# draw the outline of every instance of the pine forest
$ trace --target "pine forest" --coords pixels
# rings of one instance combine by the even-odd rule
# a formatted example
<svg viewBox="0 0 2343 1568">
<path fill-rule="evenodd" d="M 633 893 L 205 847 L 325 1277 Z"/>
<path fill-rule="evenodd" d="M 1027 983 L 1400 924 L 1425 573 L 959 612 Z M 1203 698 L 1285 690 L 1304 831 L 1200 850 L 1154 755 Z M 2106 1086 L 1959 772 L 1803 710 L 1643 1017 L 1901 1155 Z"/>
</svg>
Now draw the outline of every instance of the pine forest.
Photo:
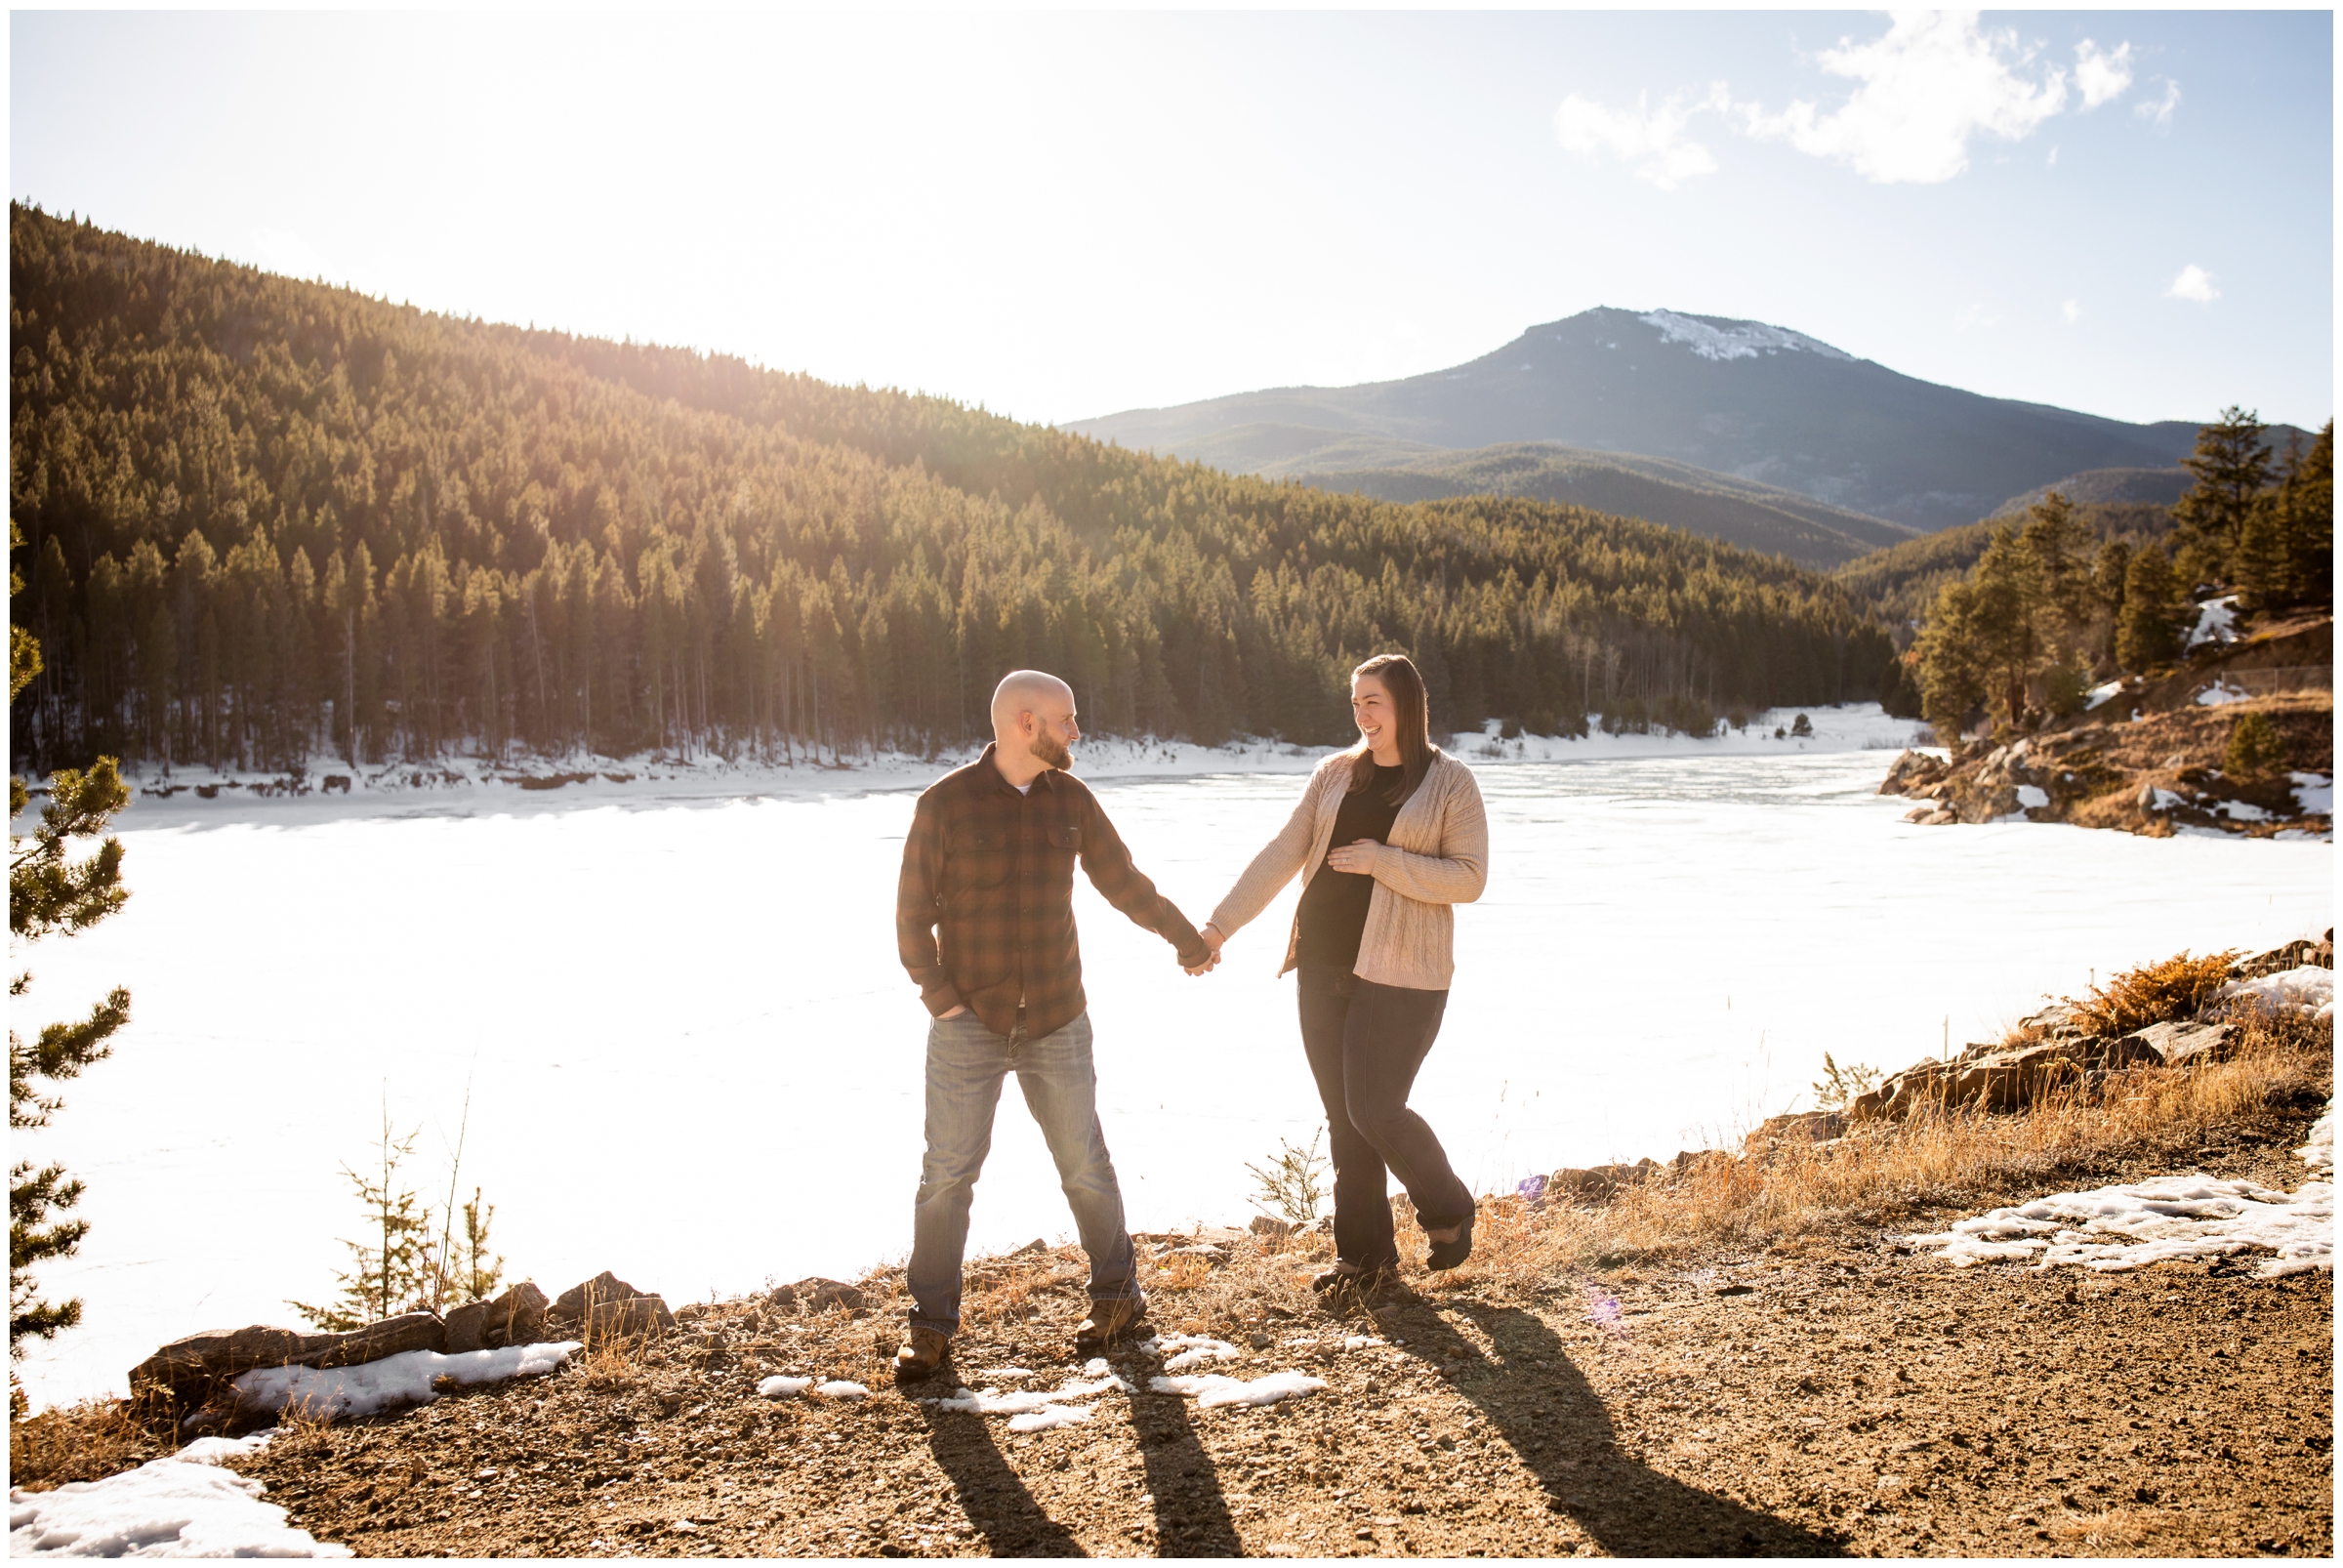
<svg viewBox="0 0 2343 1568">
<path fill-rule="evenodd" d="M 288 771 L 408 763 L 464 752 L 497 758 L 709 752 L 736 759 L 818 762 L 887 746 L 931 752 L 977 736 L 992 682 L 1018 665 L 1065 674 L 1093 730 L 1216 743 L 1248 733 L 1325 743 L 1348 736 L 1344 675 L 1360 657 L 1397 648 L 1419 660 L 1443 728 L 1504 719 L 1541 732 L 1657 723 L 1704 731 L 1730 707 L 1871 698 L 1894 660 L 1888 636 L 1822 575 L 1693 535 L 1565 506 L 1494 496 L 1396 505 L 1164 460 L 927 396 L 831 385 L 724 357 L 450 318 L 146 243 L 24 206 L 11 206 L 11 512 L 22 537 L 11 618 L 38 637 L 47 664 L 11 717 L 17 765 L 46 770 L 111 755 L 134 764 Z"/>
</svg>

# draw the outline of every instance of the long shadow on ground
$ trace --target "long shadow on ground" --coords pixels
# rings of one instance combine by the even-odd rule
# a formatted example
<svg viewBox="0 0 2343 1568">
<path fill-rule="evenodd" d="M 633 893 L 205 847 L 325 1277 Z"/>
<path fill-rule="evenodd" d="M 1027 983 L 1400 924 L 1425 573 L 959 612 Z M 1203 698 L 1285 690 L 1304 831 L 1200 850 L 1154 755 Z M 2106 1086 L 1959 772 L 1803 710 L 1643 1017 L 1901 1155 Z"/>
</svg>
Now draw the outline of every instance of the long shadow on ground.
<svg viewBox="0 0 2343 1568">
<path fill-rule="evenodd" d="M 1242 1547 L 1211 1459 L 1198 1438 L 1186 1399 L 1134 1392 L 1130 1403 L 1156 1518 L 1158 1554 L 1167 1557 L 1190 1557 L 1243 1555 Z"/>
<path fill-rule="evenodd" d="M 1487 1332 L 1500 1359 L 1495 1363 L 1419 1298 L 1402 1294 L 1373 1310 L 1376 1321 L 1406 1341 L 1405 1348 L 1473 1404 L 1543 1488 L 1549 1510 L 1570 1517 L 1608 1552 L 1617 1555 L 1745 1556 L 1843 1556 L 1840 1545 L 1796 1524 L 1706 1492 L 1642 1465 L 1620 1451 L 1610 1415 L 1559 1339 L 1533 1313 L 1452 1297 L 1442 1303 Z"/>
<path fill-rule="evenodd" d="M 994 1556 L 1084 1556 L 1088 1553 L 1065 1528 L 1048 1515 L 1002 1454 L 982 1415 L 939 1412 L 925 1404 L 918 1407 L 929 1426 L 928 1445 L 935 1462 L 951 1480 L 966 1517 L 985 1538 L 988 1553 Z"/>
</svg>

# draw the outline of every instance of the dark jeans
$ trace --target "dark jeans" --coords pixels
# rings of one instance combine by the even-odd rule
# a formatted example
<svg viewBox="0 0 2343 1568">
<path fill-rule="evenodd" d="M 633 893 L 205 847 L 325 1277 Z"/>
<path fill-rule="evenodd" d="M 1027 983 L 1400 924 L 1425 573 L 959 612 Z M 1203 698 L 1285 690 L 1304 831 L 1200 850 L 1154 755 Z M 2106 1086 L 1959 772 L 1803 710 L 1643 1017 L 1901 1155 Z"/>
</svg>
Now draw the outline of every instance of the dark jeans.
<svg viewBox="0 0 2343 1568">
<path fill-rule="evenodd" d="M 1438 1033 L 1448 992 L 1380 985 L 1330 968 L 1304 966 L 1299 972 L 1299 1015 L 1304 1047 L 1328 1117 L 1335 1180 L 1334 1230 L 1338 1259 L 1365 1269 L 1395 1265 L 1398 1259 L 1385 1173 L 1398 1176 L 1416 1206 L 1419 1223 L 1430 1229 L 1460 1222 L 1474 1212 L 1470 1192 L 1454 1172 L 1432 1129 L 1406 1104 L 1416 1076 Z"/>
<path fill-rule="evenodd" d="M 959 1327 L 963 1259 L 975 1184 L 989 1150 L 994 1120 L 1005 1078 L 1012 1071 L 1054 1160 L 1090 1265 L 1089 1294 L 1093 1300 L 1139 1300 L 1133 1245 L 1126 1227 L 1123 1201 L 1096 1111 L 1091 1027 L 1086 1012 L 1048 1036 L 1015 1042 L 991 1033 L 972 1011 L 929 1023 L 925 1076 L 925 1154 L 915 1203 L 914 1246 L 906 1273 L 914 1322 L 949 1335 Z"/>
</svg>

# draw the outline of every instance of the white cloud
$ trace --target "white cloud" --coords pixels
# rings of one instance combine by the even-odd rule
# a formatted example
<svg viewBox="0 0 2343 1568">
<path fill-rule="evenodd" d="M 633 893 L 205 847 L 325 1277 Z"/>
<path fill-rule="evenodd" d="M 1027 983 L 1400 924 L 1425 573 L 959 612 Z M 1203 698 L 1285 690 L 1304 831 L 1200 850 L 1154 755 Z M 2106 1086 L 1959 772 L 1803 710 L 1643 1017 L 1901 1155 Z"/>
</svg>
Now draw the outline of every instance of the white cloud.
<svg viewBox="0 0 2343 1568">
<path fill-rule="evenodd" d="M 2081 93 L 2084 111 L 2095 108 L 2121 96 L 2132 85 L 2131 47 L 2128 42 L 2120 44 L 2111 53 L 2102 51 L 2094 41 L 2086 38 L 2076 48 L 2076 83 Z"/>
<path fill-rule="evenodd" d="M 2159 126 L 2168 126 L 2181 99 L 2181 91 L 2178 83 L 2168 78 L 2158 78 L 2164 83 L 2165 91 L 2160 101 L 2147 101 L 2135 105 L 2134 114 Z"/>
<path fill-rule="evenodd" d="M 2071 327 L 2077 322 L 2082 312 L 2078 301 L 2069 298 L 2061 303 L 2060 311 L 2063 322 Z"/>
<path fill-rule="evenodd" d="M 2164 292 L 2164 297 L 2208 304 L 2222 296 L 2213 275 L 2198 265 L 2190 264 L 2183 268 Z"/>
<path fill-rule="evenodd" d="M 2050 150 L 2046 159 L 2046 167 L 2056 167 L 2059 149 L 2055 144 Z"/>
<path fill-rule="evenodd" d="M 2000 324 L 2002 317 L 1990 311 L 1983 303 L 1972 303 L 1955 318 L 1954 325 L 1956 330 L 1965 334 L 1970 332 L 1990 329 Z"/>
<path fill-rule="evenodd" d="M 2035 58 L 2010 32 L 1982 32 L 1975 13 L 1908 13 L 1895 17 L 1886 35 L 1866 44 L 1846 40 L 1819 57 L 1825 69 L 1862 83 L 1841 108 L 1826 115 L 1811 102 L 1795 101 L 1779 114 L 1768 114 L 1757 103 L 1740 106 L 1744 129 L 1752 136 L 1785 140 L 1802 152 L 1842 162 L 1876 183 L 1939 183 L 1960 174 L 1968 165 L 1968 141 L 1979 132 L 2020 141 L 2063 109 L 2068 99 L 2066 73 L 2053 66 L 2032 81 L 2023 73 Z"/>
<path fill-rule="evenodd" d="M 1706 147 L 1685 135 L 1690 118 L 1697 111 L 1725 108 L 1731 100 L 1721 82 L 1703 99 L 1689 101 L 1682 95 L 1671 96 L 1655 109 L 1648 104 L 1648 95 L 1639 95 L 1635 108 L 1616 111 L 1573 93 L 1555 110 L 1554 130 L 1564 149 L 1589 158 L 1607 152 L 1623 160 L 1639 160 L 1634 173 L 1663 190 L 1673 189 L 1683 180 L 1714 172 L 1717 165 Z"/>
</svg>

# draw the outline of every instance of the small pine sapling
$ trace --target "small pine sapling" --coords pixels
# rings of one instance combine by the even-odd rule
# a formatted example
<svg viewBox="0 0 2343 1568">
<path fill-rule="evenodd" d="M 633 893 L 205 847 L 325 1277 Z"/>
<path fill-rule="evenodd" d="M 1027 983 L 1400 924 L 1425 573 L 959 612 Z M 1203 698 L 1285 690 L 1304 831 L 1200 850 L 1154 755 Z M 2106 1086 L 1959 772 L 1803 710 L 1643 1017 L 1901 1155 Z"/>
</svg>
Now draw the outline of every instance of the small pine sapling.
<svg viewBox="0 0 2343 1568">
<path fill-rule="evenodd" d="M 1807 714 L 1800 712 L 1795 718 L 1788 732 L 1791 737 L 1803 738 L 1812 736 L 1814 732 L 1813 726 Z"/>
<path fill-rule="evenodd" d="M 369 1234 L 365 1240 L 340 1243 L 350 1253 L 353 1268 L 335 1273 L 342 1292 L 337 1300 L 321 1306 L 286 1301 L 320 1331 L 345 1332 L 428 1304 L 440 1282 L 441 1272 L 432 1238 L 430 1207 L 420 1205 L 416 1192 L 403 1186 L 402 1171 L 421 1130 L 398 1138 L 386 1106 L 379 1141 L 379 1177 L 343 1168 L 356 1192 Z"/>
<path fill-rule="evenodd" d="M 447 1298 L 451 1306 L 494 1297 L 504 1273 L 505 1258 L 491 1253 L 490 1227 L 495 1211 L 494 1206 L 483 1204 L 481 1189 L 475 1186 L 474 1199 L 461 1206 L 462 1233 L 451 1255 Z"/>
<path fill-rule="evenodd" d="M 1841 1067 L 1827 1051 L 1825 1056 L 1825 1076 L 1812 1086 L 1818 1111 L 1843 1111 L 1857 1098 L 1877 1086 L 1882 1076 L 1877 1068 L 1857 1064 Z"/>
<path fill-rule="evenodd" d="M 2248 713 L 2240 717 L 2233 726 L 2226 749 L 2224 763 L 2224 773 L 2241 778 L 2259 778 L 2277 770 L 2283 761 L 2283 741 L 2276 728 L 2262 713 Z"/>
<path fill-rule="evenodd" d="M 1266 1166 L 1248 1164 L 1246 1168 L 1256 1179 L 1257 1186 L 1252 1202 L 1264 1213 L 1295 1224 L 1305 1224 L 1317 1219 L 1327 1194 L 1324 1177 L 1328 1163 L 1318 1148 L 1325 1130 L 1320 1129 L 1306 1148 L 1298 1148 L 1281 1137 L 1278 1157 Z"/>
</svg>

